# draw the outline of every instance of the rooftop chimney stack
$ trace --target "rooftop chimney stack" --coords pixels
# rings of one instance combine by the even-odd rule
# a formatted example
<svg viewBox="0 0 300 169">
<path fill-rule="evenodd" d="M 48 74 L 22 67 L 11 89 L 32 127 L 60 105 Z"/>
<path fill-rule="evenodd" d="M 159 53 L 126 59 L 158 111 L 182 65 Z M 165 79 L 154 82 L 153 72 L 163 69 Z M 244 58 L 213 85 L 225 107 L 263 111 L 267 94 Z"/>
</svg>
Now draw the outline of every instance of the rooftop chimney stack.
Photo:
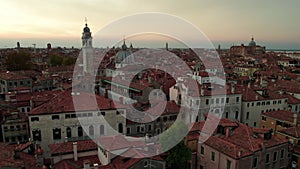
<svg viewBox="0 0 300 169">
<path fill-rule="evenodd" d="M 232 94 L 235 93 L 235 89 L 234 84 L 231 84 L 231 92 Z"/>
<path fill-rule="evenodd" d="M 294 113 L 293 115 L 294 123 L 297 127 L 298 119 L 297 113 Z"/>
<path fill-rule="evenodd" d="M 98 164 L 96 162 L 94 165 L 94 169 L 98 169 Z"/>
<path fill-rule="evenodd" d="M 77 149 L 77 142 L 73 142 L 73 147 L 74 157 L 74 161 L 77 161 L 78 160 Z"/>
<path fill-rule="evenodd" d="M 89 160 L 85 160 L 83 166 L 84 164 L 84 169 L 90 169 L 90 161 Z"/>
</svg>

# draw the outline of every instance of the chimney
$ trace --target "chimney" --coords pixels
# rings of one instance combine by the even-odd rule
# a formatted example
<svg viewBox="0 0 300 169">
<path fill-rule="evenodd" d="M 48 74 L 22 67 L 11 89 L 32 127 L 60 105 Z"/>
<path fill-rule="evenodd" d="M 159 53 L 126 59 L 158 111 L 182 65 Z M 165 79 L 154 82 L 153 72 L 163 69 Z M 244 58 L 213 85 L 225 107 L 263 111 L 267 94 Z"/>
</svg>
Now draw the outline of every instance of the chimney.
<svg viewBox="0 0 300 169">
<path fill-rule="evenodd" d="M 77 161 L 78 160 L 77 149 L 77 142 L 73 142 L 73 149 L 74 157 L 74 161 Z"/>
<path fill-rule="evenodd" d="M 295 126 L 297 126 L 298 120 L 298 118 L 297 113 L 294 113 L 293 116 Z"/>
<path fill-rule="evenodd" d="M 235 93 L 235 89 L 234 84 L 231 84 L 231 92 L 232 94 Z"/>
<path fill-rule="evenodd" d="M 85 160 L 83 166 L 84 164 L 83 168 L 84 166 L 84 169 L 90 169 L 90 161 L 89 160 Z"/>
<path fill-rule="evenodd" d="M 202 86 L 200 90 L 201 90 L 201 96 L 204 96 L 204 90 Z"/>
<path fill-rule="evenodd" d="M 225 129 L 225 134 L 226 138 L 230 137 L 230 129 L 228 128 Z"/>
<path fill-rule="evenodd" d="M 37 152 L 36 150 L 36 154 L 37 166 L 40 167 L 44 165 L 43 151 L 40 146 L 39 148 L 38 146 Z"/>
</svg>

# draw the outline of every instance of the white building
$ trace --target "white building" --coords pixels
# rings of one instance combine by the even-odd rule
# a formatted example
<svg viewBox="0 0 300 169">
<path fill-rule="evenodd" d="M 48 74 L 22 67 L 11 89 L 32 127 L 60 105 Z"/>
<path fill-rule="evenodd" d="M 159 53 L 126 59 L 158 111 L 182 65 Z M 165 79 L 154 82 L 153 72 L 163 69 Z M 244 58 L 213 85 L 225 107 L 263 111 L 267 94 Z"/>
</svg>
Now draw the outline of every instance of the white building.
<svg viewBox="0 0 300 169">
<path fill-rule="evenodd" d="M 84 140 L 97 137 L 101 135 L 110 135 L 118 133 L 125 133 L 126 119 L 126 110 L 121 108 L 117 109 L 112 101 L 101 96 L 95 95 L 96 103 L 94 105 L 92 95 L 88 93 L 74 93 L 70 91 L 65 91 L 46 103 L 32 110 L 29 114 L 29 122 L 31 137 L 34 141 L 37 141 L 45 151 L 46 156 L 50 156 L 48 144 L 59 143 L 66 141 L 71 141 Z M 82 98 L 76 107 L 73 103 L 72 95 L 75 97 Z"/>
</svg>

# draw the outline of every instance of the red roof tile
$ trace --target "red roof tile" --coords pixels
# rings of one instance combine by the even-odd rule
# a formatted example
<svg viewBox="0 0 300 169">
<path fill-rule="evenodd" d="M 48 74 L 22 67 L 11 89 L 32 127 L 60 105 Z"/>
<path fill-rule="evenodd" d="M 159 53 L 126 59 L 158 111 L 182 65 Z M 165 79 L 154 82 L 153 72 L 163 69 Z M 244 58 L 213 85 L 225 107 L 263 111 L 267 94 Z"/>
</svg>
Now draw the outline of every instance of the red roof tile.
<svg viewBox="0 0 300 169">
<path fill-rule="evenodd" d="M 64 154 L 73 153 L 73 142 L 62 142 L 64 143 L 59 143 L 51 144 L 49 145 L 50 149 L 51 155 L 55 155 Z M 86 140 L 82 141 L 77 141 L 77 150 L 78 152 L 85 151 L 93 150 L 97 150 L 98 147 L 96 143 L 92 140 Z"/>
</svg>

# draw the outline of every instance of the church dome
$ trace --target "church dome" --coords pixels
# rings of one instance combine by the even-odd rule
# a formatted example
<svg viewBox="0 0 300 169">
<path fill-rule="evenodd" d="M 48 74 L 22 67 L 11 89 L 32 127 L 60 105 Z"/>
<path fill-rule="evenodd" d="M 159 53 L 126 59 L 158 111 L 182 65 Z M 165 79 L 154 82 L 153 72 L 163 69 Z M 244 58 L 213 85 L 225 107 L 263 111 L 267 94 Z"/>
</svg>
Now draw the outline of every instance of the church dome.
<svg viewBox="0 0 300 169">
<path fill-rule="evenodd" d="M 249 46 L 256 46 L 256 42 L 255 42 L 253 37 L 252 36 L 250 43 L 249 41 Z"/>
<path fill-rule="evenodd" d="M 85 26 L 83 30 L 85 32 L 90 32 L 90 30 L 88 26 L 87 25 L 86 23 Z"/>
</svg>

